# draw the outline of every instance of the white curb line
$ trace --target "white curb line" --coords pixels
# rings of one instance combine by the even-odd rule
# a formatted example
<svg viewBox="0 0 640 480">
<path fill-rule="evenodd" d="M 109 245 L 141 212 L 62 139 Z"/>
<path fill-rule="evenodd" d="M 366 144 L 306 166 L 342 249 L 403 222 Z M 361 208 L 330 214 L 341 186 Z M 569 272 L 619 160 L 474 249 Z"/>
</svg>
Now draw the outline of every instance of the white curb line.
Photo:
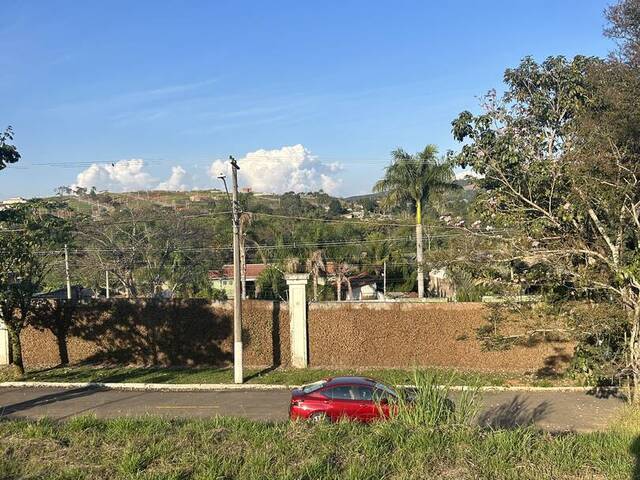
<svg viewBox="0 0 640 480">
<path fill-rule="evenodd" d="M 246 390 L 251 391 L 288 390 L 300 387 L 296 385 L 252 384 L 171 384 L 149 383 L 112 383 L 90 382 L 44 382 L 15 381 L 11 382 L 0 382 L 0 388 L 61 388 L 65 389 L 92 388 L 111 390 L 136 391 L 221 391 Z M 600 391 L 617 392 L 619 387 L 591 387 L 569 386 L 542 387 L 528 386 L 483 386 L 479 387 L 467 386 L 440 386 L 451 391 L 461 391 L 476 390 L 480 392 L 574 392 L 579 393 L 583 392 Z M 396 387 L 407 388 L 415 388 L 415 385 L 399 385 Z"/>
</svg>

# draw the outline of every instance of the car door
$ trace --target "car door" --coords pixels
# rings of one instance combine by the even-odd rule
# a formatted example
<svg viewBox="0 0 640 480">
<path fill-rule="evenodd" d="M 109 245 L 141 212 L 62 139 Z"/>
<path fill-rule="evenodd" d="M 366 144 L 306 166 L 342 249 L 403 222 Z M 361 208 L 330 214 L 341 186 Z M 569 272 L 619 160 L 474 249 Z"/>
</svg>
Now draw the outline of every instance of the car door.
<svg viewBox="0 0 640 480">
<path fill-rule="evenodd" d="M 357 403 L 357 410 L 354 414 L 354 418 L 362 421 L 369 422 L 379 417 L 379 410 L 378 406 L 374 400 L 374 392 L 372 387 L 364 385 L 358 385 L 353 387 L 353 395 L 354 399 Z"/>
<path fill-rule="evenodd" d="M 360 402 L 354 399 L 353 389 L 351 385 L 339 385 L 325 389 L 322 393 L 330 399 L 327 405 L 326 413 L 334 422 L 342 418 L 348 418 L 352 419 L 357 417 L 358 412 L 360 408 Z"/>
</svg>

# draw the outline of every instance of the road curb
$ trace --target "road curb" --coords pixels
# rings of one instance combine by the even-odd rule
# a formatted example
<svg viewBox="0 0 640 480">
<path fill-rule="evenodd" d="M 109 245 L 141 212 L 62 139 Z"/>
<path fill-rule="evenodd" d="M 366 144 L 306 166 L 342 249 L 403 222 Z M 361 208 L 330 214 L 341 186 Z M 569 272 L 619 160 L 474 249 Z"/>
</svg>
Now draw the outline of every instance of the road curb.
<svg viewBox="0 0 640 480">
<path fill-rule="evenodd" d="M 11 382 L 0 382 L 0 388 L 60 388 L 67 389 L 92 388 L 110 390 L 135 391 L 236 391 L 240 390 L 253 391 L 288 390 L 299 387 L 299 385 L 249 384 L 171 384 L 149 383 L 113 383 L 91 382 L 44 382 L 22 381 L 13 381 Z M 613 393 L 619 391 L 618 387 L 591 387 L 569 386 L 542 387 L 530 386 L 482 386 L 478 387 L 470 386 L 441 386 L 453 392 L 463 391 L 496 392 L 564 392 L 584 393 L 595 392 L 606 392 Z M 415 388 L 415 385 L 399 385 L 396 387 L 407 388 Z"/>
</svg>

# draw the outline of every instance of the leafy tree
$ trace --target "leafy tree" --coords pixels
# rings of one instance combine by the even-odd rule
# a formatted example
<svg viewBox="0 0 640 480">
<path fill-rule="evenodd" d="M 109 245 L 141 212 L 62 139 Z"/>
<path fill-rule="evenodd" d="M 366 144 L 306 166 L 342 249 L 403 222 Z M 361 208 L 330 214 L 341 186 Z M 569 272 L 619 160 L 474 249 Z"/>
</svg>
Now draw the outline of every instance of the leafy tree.
<svg viewBox="0 0 640 480">
<path fill-rule="evenodd" d="M 12 350 L 12 362 L 20 373 L 24 373 L 20 337 L 20 333 L 26 323 L 34 305 L 33 297 L 41 288 L 45 277 L 56 261 L 60 259 L 61 254 L 60 247 L 69 239 L 70 230 L 66 221 L 54 215 L 55 205 L 37 201 L 32 201 L 0 212 L 0 318 L 5 324 L 9 333 Z"/>
<path fill-rule="evenodd" d="M 640 393 L 640 140 L 640 108 L 636 100 L 640 92 L 640 74 L 627 65 L 577 56 L 570 61 L 562 57 L 551 57 L 540 64 L 526 57 L 517 68 L 505 72 L 506 93 L 500 98 L 492 91 L 485 99 L 485 112 L 477 116 L 465 111 L 452 123 L 455 139 L 467 141 L 458 158 L 460 165 L 469 166 L 485 177 L 480 181 L 485 190 L 476 200 L 486 220 L 493 223 L 511 243 L 510 256 L 533 257 L 552 268 L 560 278 L 572 283 L 577 291 L 595 292 L 603 298 L 613 298 L 626 308 L 628 316 L 628 360 L 625 370 Z"/>
<path fill-rule="evenodd" d="M 270 265 L 261 272 L 256 281 L 257 292 L 257 297 L 263 299 L 282 300 L 287 288 L 283 272 L 279 269 L 272 265 Z"/>
<path fill-rule="evenodd" d="M 619 58 L 633 66 L 637 67 L 640 66 L 640 0 L 623 0 L 611 6 L 605 12 L 606 16 L 609 21 L 609 25 L 605 30 L 605 35 L 618 41 L 619 49 Z"/>
<path fill-rule="evenodd" d="M 328 213 L 333 216 L 337 216 L 343 214 L 344 210 L 341 203 L 338 199 L 334 198 L 332 198 L 329 203 L 329 208 Z"/>
<path fill-rule="evenodd" d="M 381 204 L 385 207 L 403 207 L 408 204 L 415 210 L 415 223 L 418 294 L 419 298 L 424 298 L 424 278 L 422 212 L 435 194 L 458 187 L 454 182 L 454 176 L 451 162 L 437 160 L 437 148 L 433 145 L 428 145 L 423 151 L 412 155 L 399 148 L 392 152 L 393 164 L 386 168 L 385 177 L 375 184 L 373 191 L 386 193 Z"/>
<path fill-rule="evenodd" d="M 8 164 L 15 163 L 20 160 L 20 155 L 15 146 L 10 143 L 14 139 L 13 131 L 11 125 L 5 129 L 6 130 L 0 134 L 0 170 L 4 169 Z"/>
</svg>

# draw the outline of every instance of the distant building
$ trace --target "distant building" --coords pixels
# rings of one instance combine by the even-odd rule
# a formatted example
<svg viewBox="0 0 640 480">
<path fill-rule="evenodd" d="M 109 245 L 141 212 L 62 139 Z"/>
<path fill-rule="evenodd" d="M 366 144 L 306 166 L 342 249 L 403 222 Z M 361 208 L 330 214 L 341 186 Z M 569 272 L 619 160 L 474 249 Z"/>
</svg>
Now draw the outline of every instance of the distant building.
<svg viewBox="0 0 640 480">
<path fill-rule="evenodd" d="M 212 287 L 219 290 L 223 290 L 230 299 L 234 297 L 234 269 L 233 265 L 224 265 L 221 270 L 213 270 L 208 272 L 208 276 L 211 282 Z M 245 278 L 247 293 L 248 296 L 255 296 L 256 288 L 256 281 L 259 275 L 267 268 L 268 264 L 245 264 Z"/>
<path fill-rule="evenodd" d="M 79 285 L 71 285 L 71 299 L 75 301 L 82 300 L 88 300 L 96 297 L 96 293 L 90 288 L 86 288 Z M 40 293 L 34 295 L 34 298 L 41 299 L 49 299 L 62 300 L 67 299 L 67 289 L 65 287 L 54 290 Z"/>
<path fill-rule="evenodd" d="M 23 204 L 27 203 L 27 200 L 21 197 L 14 197 L 1 201 L 0 204 L 0 210 L 4 210 L 5 209 L 16 205 Z"/>
</svg>

